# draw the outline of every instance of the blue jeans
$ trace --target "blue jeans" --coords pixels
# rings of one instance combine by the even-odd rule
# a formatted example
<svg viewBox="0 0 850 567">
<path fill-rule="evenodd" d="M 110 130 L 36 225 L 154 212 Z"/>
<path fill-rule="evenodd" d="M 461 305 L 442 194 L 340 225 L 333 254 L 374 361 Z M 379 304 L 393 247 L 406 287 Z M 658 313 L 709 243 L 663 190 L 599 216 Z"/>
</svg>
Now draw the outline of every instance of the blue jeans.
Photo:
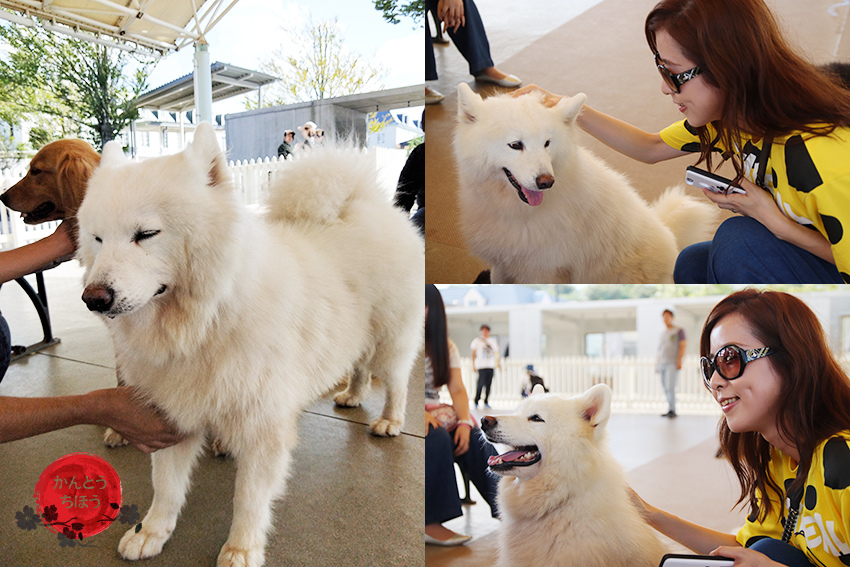
<svg viewBox="0 0 850 567">
<path fill-rule="evenodd" d="M 723 222 L 716 232 L 712 241 L 694 244 L 682 250 L 678 257 L 674 271 L 674 281 L 681 284 L 696 283 L 754 284 L 759 283 L 845 283 L 836 266 L 796 246 L 779 239 L 760 223 L 748 217 L 739 216 L 730 218 Z"/>
<path fill-rule="evenodd" d="M 464 0 L 464 7 L 465 25 L 458 28 L 456 32 L 449 28 L 448 34 L 469 65 L 470 74 L 476 75 L 485 69 L 493 66 L 488 42 L 485 30 L 477 8 L 472 0 Z M 426 28 L 425 39 L 426 43 L 425 58 L 425 80 L 434 80 L 438 78 L 431 34 L 429 18 L 425 15 Z M 430 10 L 437 12 L 437 0 L 426 0 L 426 12 Z"/>
<path fill-rule="evenodd" d="M 678 375 L 679 371 L 675 362 L 671 364 L 659 364 L 659 371 L 663 388 L 668 402 L 668 411 L 674 413 L 676 410 L 676 388 Z"/>
<path fill-rule="evenodd" d="M 487 442 L 477 428 L 471 431 L 468 451 L 459 457 L 453 457 L 454 445 L 453 436 L 443 428 L 434 429 L 430 424 L 426 437 L 425 490 L 425 524 L 442 523 L 460 516 L 462 512 L 453 463 L 456 462 L 489 505 L 493 518 L 498 516 L 496 500 L 498 477 L 488 472 L 487 463 L 489 456 L 497 454 L 495 448 Z"/>
<path fill-rule="evenodd" d="M 788 567 L 812 567 L 813 564 L 809 561 L 803 551 L 787 543 L 771 538 L 763 538 L 751 545 L 749 549 L 760 552 L 772 560 Z"/>
<path fill-rule="evenodd" d="M 1 312 L 0 314 L 0 380 L 1 382 L 9 366 L 11 353 L 11 339 L 9 327 Z"/>
</svg>

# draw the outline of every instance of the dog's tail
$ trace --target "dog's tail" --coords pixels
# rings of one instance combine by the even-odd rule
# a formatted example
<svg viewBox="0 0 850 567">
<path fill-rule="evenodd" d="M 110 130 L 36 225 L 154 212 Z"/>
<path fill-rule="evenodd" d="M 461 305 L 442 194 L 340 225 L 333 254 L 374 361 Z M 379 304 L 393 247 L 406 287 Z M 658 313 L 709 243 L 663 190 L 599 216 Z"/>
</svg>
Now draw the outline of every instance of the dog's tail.
<svg viewBox="0 0 850 567">
<path fill-rule="evenodd" d="M 673 233 L 676 239 L 677 249 L 680 250 L 694 243 L 711 240 L 720 218 L 720 212 L 717 207 L 708 202 L 693 195 L 686 194 L 686 190 L 683 186 L 679 185 L 669 188 L 651 205 L 662 221 Z"/>
<path fill-rule="evenodd" d="M 374 157 L 349 144 L 335 145 L 329 143 L 294 155 L 294 159 L 286 160 L 272 183 L 266 200 L 269 218 L 283 221 L 329 223 L 338 221 L 343 217 L 347 208 L 353 200 L 371 200 L 382 199 Z"/>
</svg>

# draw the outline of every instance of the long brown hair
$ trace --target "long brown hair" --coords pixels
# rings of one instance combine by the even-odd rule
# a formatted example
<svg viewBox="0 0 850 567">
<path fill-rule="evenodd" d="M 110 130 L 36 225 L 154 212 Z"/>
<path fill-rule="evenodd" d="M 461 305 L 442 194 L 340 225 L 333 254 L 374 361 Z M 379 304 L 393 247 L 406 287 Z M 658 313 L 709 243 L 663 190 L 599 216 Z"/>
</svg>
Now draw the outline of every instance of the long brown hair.
<svg viewBox="0 0 850 567">
<path fill-rule="evenodd" d="M 815 135 L 829 135 L 838 126 L 850 126 L 850 91 L 844 89 L 837 80 L 801 57 L 785 40 L 774 17 L 762 0 L 662 0 L 648 15 L 645 24 L 646 39 L 653 53 L 657 52 L 656 34 L 663 29 L 681 46 L 684 55 L 699 66 L 703 79 L 721 91 L 723 100 L 722 117 L 712 124 L 719 137 L 713 141 L 706 126 L 697 127 L 701 149 L 699 163 L 705 160 L 710 170 L 713 145 L 717 140 L 730 155 L 739 181 L 743 174 L 741 159 L 734 152 L 735 147 L 742 148 L 742 131 L 754 137 L 782 137 L 800 131 Z"/>
<path fill-rule="evenodd" d="M 708 317 L 702 331 L 700 346 L 701 356 L 710 356 L 710 335 L 717 323 L 731 313 L 737 313 L 746 320 L 754 337 L 777 352 L 765 360 L 780 379 L 781 385 L 775 410 L 778 433 L 788 442 L 793 444 L 799 452 L 799 475 L 787 490 L 792 491 L 804 484 L 816 446 L 836 433 L 850 428 L 850 381 L 830 350 L 822 328 L 815 314 L 799 299 L 787 293 L 746 289 L 730 295 L 717 304 Z M 769 490 L 781 497 L 783 492 L 768 472 L 770 446 L 759 432 L 733 433 L 723 417 L 719 425 L 720 446 L 737 475 L 742 492 L 737 504 L 747 501 L 750 507 L 750 518 L 764 521 L 770 509 Z M 780 516 L 784 514 L 784 498 L 780 498 Z M 757 491 L 764 495 L 760 503 L 757 499 Z"/>
<path fill-rule="evenodd" d="M 450 374 L 450 368 L 447 323 L 443 299 L 438 289 L 432 284 L 426 284 L 425 289 L 426 306 L 428 310 L 425 322 L 425 353 L 429 357 L 434 374 L 434 386 L 438 389 L 447 384 Z"/>
</svg>

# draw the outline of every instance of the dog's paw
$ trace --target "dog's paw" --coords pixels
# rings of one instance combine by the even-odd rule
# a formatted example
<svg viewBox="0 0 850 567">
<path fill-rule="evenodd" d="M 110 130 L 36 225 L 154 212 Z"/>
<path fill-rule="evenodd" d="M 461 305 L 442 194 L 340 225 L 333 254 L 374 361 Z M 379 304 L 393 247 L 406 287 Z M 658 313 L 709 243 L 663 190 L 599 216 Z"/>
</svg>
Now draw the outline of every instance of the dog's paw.
<svg viewBox="0 0 850 567">
<path fill-rule="evenodd" d="M 358 396 L 352 393 L 348 390 L 338 393 L 334 397 L 334 401 L 338 406 L 347 407 L 357 407 L 361 404 L 362 396 Z"/>
<path fill-rule="evenodd" d="M 137 532 L 137 525 L 126 532 L 120 541 L 118 547 L 119 554 L 125 559 L 130 560 L 138 560 L 153 557 L 159 554 L 162 550 L 164 544 L 170 537 L 170 532 L 164 533 L 157 533 L 144 526 Z"/>
<path fill-rule="evenodd" d="M 217 562 L 217 567 L 261 567 L 264 563 L 264 547 L 257 547 L 249 549 L 244 549 L 238 548 L 226 542 L 222 548 L 218 557 Z"/>
<path fill-rule="evenodd" d="M 117 432 L 111 428 L 107 427 L 104 433 L 104 444 L 108 447 L 113 448 L 123 446 L 130 443 L 125 439 Z"/>
<path fill-rule="evenodd" d="M 399 420 L 390 420 L 382 417 L 376 419 L 371 422 L 370 427 L 371 432 L 376 435 L 392 437 L 397 436 L 400 434 L 403 421 Z"/>
</svg>

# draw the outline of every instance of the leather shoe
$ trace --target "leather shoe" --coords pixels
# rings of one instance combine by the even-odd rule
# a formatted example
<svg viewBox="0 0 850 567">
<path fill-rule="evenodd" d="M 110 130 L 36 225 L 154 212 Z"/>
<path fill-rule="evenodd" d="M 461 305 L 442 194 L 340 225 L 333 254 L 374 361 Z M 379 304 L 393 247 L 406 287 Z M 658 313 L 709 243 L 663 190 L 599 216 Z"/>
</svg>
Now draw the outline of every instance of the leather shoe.
<svg viewBox="0 0 850 567">
<path fill-rule="evenodd" d="M 447 540 L 440 540 L 426 534 L 425 535 L 425 544 L 448 547 L 463 545 L 472 539 L 472 536 L 468 535 L 456 534 Z"/>
<path fill-rule="evenodd" d="M 516 88 L 522 85 L 522 80 L 512 74 L 507 75 L 501 79 L 496 79 L 484 74 L 475 76 L 475 81 L 492 83 L 502 87 L 511 88 Z"/>
</svg>

